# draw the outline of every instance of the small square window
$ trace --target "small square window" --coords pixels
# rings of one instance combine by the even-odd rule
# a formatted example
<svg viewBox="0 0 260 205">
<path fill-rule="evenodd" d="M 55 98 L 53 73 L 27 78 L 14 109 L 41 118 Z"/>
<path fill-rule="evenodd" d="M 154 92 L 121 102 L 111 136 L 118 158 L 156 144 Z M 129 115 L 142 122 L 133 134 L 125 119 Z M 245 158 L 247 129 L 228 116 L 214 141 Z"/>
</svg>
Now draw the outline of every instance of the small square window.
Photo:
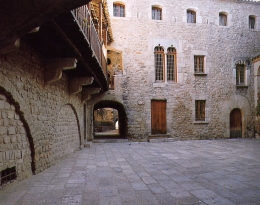
<svg viewBox="0 0 260 205">
<path fill-rule="evenodd" d="M 205 109 L 206 101 L 204 100 L 196 100 L 195 103 L 195 120 L 198 121 L 205 121 Z"/>
<path fill-rule="evenodd" d="M 256 19 L 254 16 L 249 16 L 249 29 L 255 29 Z"/>
<path fill-rule="evenodd" d="M 155 20 L 162 20 L 162 9 L 158 7 L 153 6 L 152 9 L 152 19 Z"/>
<path fill-rule="evenodd" d="M 196 12 L 192 10 L 187 10 L 187 23 L 196 23 Z"/>
<path fill-rule="evenodd" d="M 125 17 L 125 6 L 121 4 L 114 4 L 113 7 L 113 16 L 118 17 Z"/>
<path fill-rule="evenodd" d="M 204 73 L 204 56 L 194 56 L 194 72 L 197 73 Z"/>
<path fill-rule="evenodd" d="M 219 25 L 222 26 L 227 26 L 227 15 L 224 13 L 219 13 Z"/>
</svg>

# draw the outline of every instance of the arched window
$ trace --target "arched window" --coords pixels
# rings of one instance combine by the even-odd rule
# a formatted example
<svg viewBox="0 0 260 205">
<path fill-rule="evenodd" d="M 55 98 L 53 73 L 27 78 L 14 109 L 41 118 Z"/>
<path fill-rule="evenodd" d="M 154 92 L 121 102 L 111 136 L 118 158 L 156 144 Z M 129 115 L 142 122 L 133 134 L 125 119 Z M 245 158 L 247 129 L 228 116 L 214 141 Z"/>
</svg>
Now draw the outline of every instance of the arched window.
<svg viewBox="0 0 260 205">
<path fill-rule="evenodd" d="M 250 15 L 249 18 L 249 29 L 256 29 L 256 17 L 252 15 Z"/>
<path fill-rule="evenodd" d="M 190 23 L 196 23 L 196 12 L 192 10 L 188 9 L 187 12 L 187 22 Z"/>
<path fill-rule="evenodd" d="M 236 84 L 239 85 L 245 85 L 245 77 L 246 77 L 245 73 L 246 69 L 245 70 L 245 65 L 241 64 L 237 64 L 236 67 Z"/>
<path fill-rule="evenodd" d="M 125 17 L 125 5 L 117 3 L 114 3 L 113 6 L 113 16 L 120 17 Z"/>
<path fill-rule="evenodd" d="M 176 49 L 173 47 L 169 47 L 167 50 L 167 81 L 176 81 Z"/>
<path fill-rule="evenodd" d="M 219 15 L 219 25 L 222 26 L 227 26 L 227 14 L 223 12 L 220 12 Z"/>
<path fill-rule="evenodd" d="M 160 7 L 156 6 L 152 6 L 152 19 L 155 20 L 162 20 L 162 9 Z"/>
<path fill-rule="evenodd" d="M 155 58 L 155 80 L 158 81 L 164 81 L 164 48 L 161 46 L 156 46 L 154 50 Z"/>
</svg>

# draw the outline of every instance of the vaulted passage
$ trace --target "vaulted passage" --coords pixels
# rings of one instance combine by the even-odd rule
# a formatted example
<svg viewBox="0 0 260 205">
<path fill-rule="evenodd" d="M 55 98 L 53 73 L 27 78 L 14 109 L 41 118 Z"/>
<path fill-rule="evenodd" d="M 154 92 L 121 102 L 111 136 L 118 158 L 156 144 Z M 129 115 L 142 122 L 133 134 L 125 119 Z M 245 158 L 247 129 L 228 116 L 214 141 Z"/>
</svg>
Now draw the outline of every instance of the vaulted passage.
<svg viewBox="0 0 260 205">
<path fill-rule="evenodd" d="M 127 138 L 127 117 L 124 106 L 120 103 L 116 101 L 105 100 L 99 102 L 95 104 L 93 112 L 93 119 L 97 118 L 97 115 L 102 115 L 99 113 L 104 111 L 109 112 L 111 112 L 111 117 L 110 121 L 114 124 L 106 127 L 111 127 L 107 133 L 105 129 L 104 129 L 102 133 L 102 130 L 97 130 L 97 125 L 96 127 L 95 134 L 94 138 L 119 138 L 123 139 Z M 94 128 L 95 130 L 95 124 L 97 124 L 97 121 L 94 121 Z M 118 122 L 118 129 L 116 129 L 117 127 L 117 123 L 115 122 Z M 114 127 L 114 130 L 111 128 Z M 99 132 L 98 134 L 96 133 Z"/>
</svg>

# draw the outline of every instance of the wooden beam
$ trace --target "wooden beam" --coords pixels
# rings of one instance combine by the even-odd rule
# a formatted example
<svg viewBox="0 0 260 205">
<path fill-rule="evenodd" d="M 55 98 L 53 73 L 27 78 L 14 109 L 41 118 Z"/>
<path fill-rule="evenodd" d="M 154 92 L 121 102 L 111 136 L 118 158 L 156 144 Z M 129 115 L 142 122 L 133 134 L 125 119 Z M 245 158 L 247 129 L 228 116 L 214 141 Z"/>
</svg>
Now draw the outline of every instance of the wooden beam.
<svg viewBox="0 0 260 205">
<path fill-rule="evenodd" d="M 93 77 L 76 77 L 78 78 L 74 78 L 70 80 L 69 81 L 69 93 L 71 94 L 75 94 L 82 91 L 82 85 L 89 85 L 93 83 L 94 79 Z"/>
<path fill-rule="evenodd" d="M 77 63 L 77 59 L 75 58 L 57 58 L 55 59 L 46 59 L 45 61 L 45 65 L 44 76 L 45 84 L 47 84 L 60 80 L 62 76 L 62 70 L 67 70 L 76 68 Z"/>
<path fill-rule="evenodd" d="M 90 99 L 92 94 L 96 94 L 100 92 L 101 90 L 101 88 L 83 88 L 81 95 L 82 99 L 82 101 L 86 101 Z"/>
</svg>

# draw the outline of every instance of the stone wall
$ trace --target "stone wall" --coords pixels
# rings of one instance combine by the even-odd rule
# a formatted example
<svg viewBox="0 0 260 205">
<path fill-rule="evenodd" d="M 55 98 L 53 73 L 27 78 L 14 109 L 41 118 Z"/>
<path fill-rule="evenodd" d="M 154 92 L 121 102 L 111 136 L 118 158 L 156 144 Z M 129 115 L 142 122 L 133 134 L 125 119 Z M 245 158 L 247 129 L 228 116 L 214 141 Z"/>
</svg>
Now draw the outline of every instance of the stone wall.
<svg viewBox="0 0 260 205">
<path fill-rule="evenodd" d="M 214 0 L 173 1 L 161 0 L 155 2 L 151 0 L 140 1 L 134 0 L 122 0 L 125 5 L 126 17 L 110 17 L 114 36 L 114 41 L 111 47 L 122 52 L 123 58 L 123 75 L 116 78 L 114 94 L 109 93 L 105 96 L 100 96 L 100 100 L 113 96 L 125 106 L 128 119 L 128 135 L 133 136 L 151 135 L 151 99 L 167 99 L 167 133 L 176 139 L 206 139 L 229 138 L 229 115 L 233 108 L 240 108 L 242 112 L 242 137 L 254 137 L 254 115 L 255 111 L 254 98 L 254 74 L 251 59 L 260 48 L 259 21 L 257 21 L 257 29 L 251 31 L 248 26 L 249 15 L 260 16 L 259 4 L 252 5 L 252 3 Z M 158 45 L 163 46 L 165 51 L 172 46 L 177 50 L 177 82 L 165 82 L 159 83 L 155 82 L 154 49 Z M 239 60 L 246 63 L 246 87 L 236 87 L 236 64 Z M 206 100 L 206 117 L 205 122 L 195 122 L 195 100 Z M 201 76 L 194 75 L 194 55 L 205 55 L 205 75 Z M 158 5 L 162 10 L 162 20 L 151 20 L 151 5 Z M 196 11 L 197 23 L 187 23 L 186 16 L 187 9 L 192 9 Z M 228 26 L 219 26 L 219 12 L 225 12 L 228 16 Z M 108 0 L 109 13 L 113 15 L 113 0 Z M 95 104 L 95 99 L 88 104 Z"/>
<path fill-rule="evenodd" d="M 5 154 L 5 162 L 0 164 L 0 170 L 15 165 L 18 167 L 19 174 L 23 171 L 23 177 L 29 175 L 33 172 L 37 173 L 51 166 L 67 155 L 79 149 L 83 143 L 83 135 L 84 131 L 83 120 L 83 112 L 84 108 L 80 95 L 69 95 L 68 90 L 68 78 L 64 73 L 61 80 L 48 85 L 44 84 L 44 65 L 43 60 L 36 52 L 26 45 L 22 43 L 21 47 L 16 51 L 0 56 L 0 89 L 1 93 L 0 108 L 0 126 L 1 130 L 0 139 L 0 154 L 2 160 Z M 19 119 L 22 119 L 22 123 Z"/>
</svg>

